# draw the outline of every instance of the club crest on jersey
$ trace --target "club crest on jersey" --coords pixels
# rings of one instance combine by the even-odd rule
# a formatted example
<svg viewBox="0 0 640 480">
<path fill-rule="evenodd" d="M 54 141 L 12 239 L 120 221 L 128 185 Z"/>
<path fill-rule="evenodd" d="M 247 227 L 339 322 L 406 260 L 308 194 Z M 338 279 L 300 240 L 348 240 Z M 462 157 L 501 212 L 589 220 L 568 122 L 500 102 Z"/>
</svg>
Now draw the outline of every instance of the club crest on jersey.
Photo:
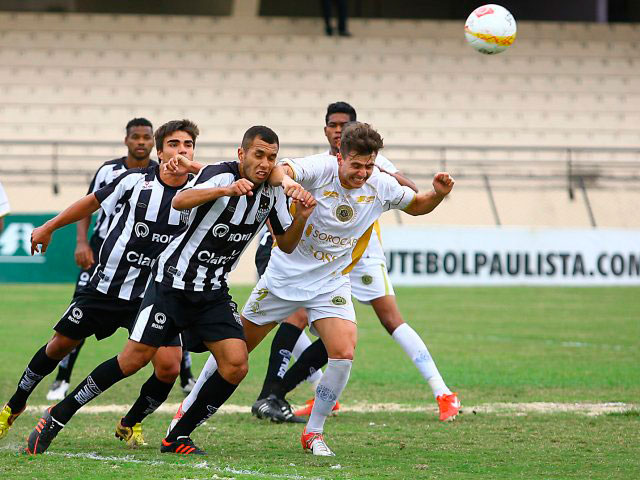
<svg viewBox="0 0 640 480">
<path fill-rule="evenodd" d="M 256 214 L 256 222 L 261 222 L 268 216 L 270 209 L 268 206 L 266 207 L 259 208 Z"/>
<path fill-rule="evenodd" d="M 259 302 L 252 302 L 248 304 L 246 308 L 252 313 L 256 315 L 264 315 L 264 311 L 263 313 L 260 308 Z"/>
<path fill-rule="evenodd" d="M 134 230 L 137 237 L 143 238 L 147 237 L 149 233 L 149 227 L 143 222 L 137 222 L 134 227 Z"/>
<path fill-rule="evenodd" d="M 362 281 L 364 285 L 368 285 L 372 284 L 373 280 L 373 277 L 370 275 L 363 275 L 362 277 Z"/>
<path fill-rule="evenodd" d="M 335 214 L 336 218 L 340 221 L 344 223 L 350 221 L 354 215 L 354 211 L 352 207 L 345 204 L 343 204 L 336 207 Z"/>
<path fill-rule="evenodd" d="M 339 295 L 335 295 L 337 296 L 332 297 L 331 301 L 333 304 L 339 306 L 348 304 L 345 298 Z"/>
<path fill-rule="evenodd" d="M 186 210 L 182 210 L 180 213 L 180 222 L 184 224 L 186 224 L 188 223 L 191 211 L 190 209 Z"/>
</svg>

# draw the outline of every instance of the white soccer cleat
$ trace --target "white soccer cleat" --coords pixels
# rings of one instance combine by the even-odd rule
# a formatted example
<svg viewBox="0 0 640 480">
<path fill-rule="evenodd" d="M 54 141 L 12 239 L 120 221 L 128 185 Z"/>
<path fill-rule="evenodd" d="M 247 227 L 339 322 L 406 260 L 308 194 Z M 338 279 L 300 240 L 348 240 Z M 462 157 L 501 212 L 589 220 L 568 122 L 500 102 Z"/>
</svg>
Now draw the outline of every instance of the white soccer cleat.
<svg viewBox="0 0 640 480">
<path fill-rule="evenodd" d="M 305 428 L 302 433 L 301 440 L 302 446 L 305 452 L 309 452 L 317 456 L 335 456 L 324 440 L 322 433 L 314 433 L 316 432 L 307 433 Z"/>
<path fill-rule="evenodd" d="M 49 401 L 58 401 L 62 400 L 66 397 L 70 384 L 63 380 L 55 380 L 51 386 L 45 398 Z"/>
</svg>

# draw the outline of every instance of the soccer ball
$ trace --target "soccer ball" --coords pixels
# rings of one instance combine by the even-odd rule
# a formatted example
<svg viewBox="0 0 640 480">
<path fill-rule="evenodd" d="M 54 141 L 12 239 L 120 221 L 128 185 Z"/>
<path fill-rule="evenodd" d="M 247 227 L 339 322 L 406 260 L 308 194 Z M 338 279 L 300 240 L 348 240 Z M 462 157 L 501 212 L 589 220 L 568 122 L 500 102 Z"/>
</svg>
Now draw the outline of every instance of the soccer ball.
<svg viewBox="0 0 640 480">
<path fill-rule="evenodd" d="M 516 23 L 511 13 L 502 6 L 494 4 L 489 4 L 477 8 L 470 14 L 466 21 L 464 29 L 467 42 L 475 49 L 479 52 L 485 54 L 494 54 L 502 52 L 512 45 L 516 37 Z"/>
</svg>

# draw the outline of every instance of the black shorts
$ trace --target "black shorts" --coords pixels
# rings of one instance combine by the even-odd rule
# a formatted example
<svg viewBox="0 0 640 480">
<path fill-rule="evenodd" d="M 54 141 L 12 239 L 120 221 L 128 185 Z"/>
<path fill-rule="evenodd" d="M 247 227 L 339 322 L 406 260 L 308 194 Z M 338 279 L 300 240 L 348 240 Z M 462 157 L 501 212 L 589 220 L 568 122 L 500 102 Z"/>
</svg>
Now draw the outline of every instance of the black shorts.
<svg viewBox="0 0 640 480">
<path fill-rule="evenodd" d="M 244 339 L 244 333 L 237 306 L 230 296 L 226 287 L 218 290 L 193 292 L 177 289 L 152 281 L 147 287 L 138 315 L 129 338 L 138 342 L 156 347 L 164 346 L 179 334 L 186 331 L 189 338 L 187 347 L 198 345 L 202 342 L 213 342 L 230 338 Z M 200 348 L 191 351 L 204 351 Z"/>
<path fill-rule="evenodd" d="M 81 290 L 88 285 L 90 279 L 93 274 L 98 263 L 100 249 L 104 240 L 95 232 L 91 237 L 89 241 L 89 245 L 92 250 L 94 259 L 94 263 L 89 269 L 80 271 L 76 282 L 76 285 L 73 297 L 74 298 L 79 294 Z"/>
<path fill-rule="evenodd" d="M 72 339 L 79 340 L 95 335 L 98 341 L 113 335 L 119 327 L 131 329 L 142 299 L 126 300 L 106 295 L 89 286 L 79 290 L 72 300 L 70 305 L 54 328 L 55 331 Z"/>
<path fill-rule="evenodd" d="M 273 246 L 273 237 L 269 234 L 266 239 L 265 244 L 259 243 L 256 252 L 255 259 L 255 263 L 258 274 L 261 277 L 264 273 L 267 267 L 271 254 Z"/>
</svg>

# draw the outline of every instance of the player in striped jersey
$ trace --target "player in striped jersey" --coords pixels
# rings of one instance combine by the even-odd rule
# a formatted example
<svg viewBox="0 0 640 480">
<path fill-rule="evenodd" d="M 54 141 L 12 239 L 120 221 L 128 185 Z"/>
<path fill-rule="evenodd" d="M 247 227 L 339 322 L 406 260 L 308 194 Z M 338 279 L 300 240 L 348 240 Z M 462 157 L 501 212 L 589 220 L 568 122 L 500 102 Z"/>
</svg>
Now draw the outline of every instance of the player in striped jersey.
<svg viewBox="0 0 640 480">
<path fill-rule="evenodd" d="M 204 167 L 186 189 L 174 197 L 171 212 L 187 222 L 187 227 L 171 241 L 159 258 L 153 279 L 147 287 L 128 341 L 120 354 L 101 364 L 69 395 L 46 413 L 29 437 L 27 449 L 30 453 L 43 453 L 60 430 L 82 406 L 116 383 L 140 370 L 162 351 L 163 346 L 172 345 L 177 335 L 188 329 L 218 360 L 221 368 L 202 387 L 203 399 L 193 403 L 190 411 L 175 428 L 179 435 L 162 441 L 161 451 L 187 454 L 202 453 L 189 438 L 190 432 L 223 404 L 247 373 L 247 351 L 242 328 L 236 306 L 228 292 L 227 277 L 252 239 L 268 217 L 283 251 L 293 251 L 302 234 L 307 219 L 316 201 L 288 177 L 273 186 L 266 183 L 275 165 L 279 144 L 278 136 L 268 127 L 258 126 L 247 130 L 238 153 L 238 160 Z M 111 290 L 111 283 L 121 271 L 120 277 L 133 277 L 131 269 L 110 271 L 98 269 L 93 278 L 98 278 L 98 285 Z M 167 398 L 158 395 L 135 413 L 135 419 L 139 421 Z M 285 195 L 285 190 L 293 196 L 297 208 L 292 220 Z M 114 245 L 109 261 L 123 256 Z M 141 255 L 131 259 L 137 265 L 149 263 Z M 108 237 L 102 251 L 111 246 Z M 142 391 L 138 402 L 146 400 Z"/>
<path fill-rule="evenodd" d="M 393 287 L 387 275 L 386 259 L 382 247 L 380 231 L 376 222 L 370 242 L 362 257 L 349 274 L 353 296 L 362 303 L 371 305 L 383 326 L 394 340 L 402 347 L 429 385 L 439 408 L 439 420 L 444 421 L 454 420 L 461 406 L 456 393 L 451 392 L 445 383 L 427 347 L 421 337 L 409 324 L 404 322 L 396 301 Z M 298 415 L 310 415 L 313 399 L 302 409 L 293 413 L 285 398 L 286 394 L 308 377 L 316 385 L 322 373 L 320 369 L 327 364 L 327 353 L 320 339 L 312 344 L 304 331 L 307 321 L 306 312 L 302 309 L 292 315 L 281 325 L 273 339 L 269 362 L 262 390 L 252 408 L 252 413 L 260 418 L 269 418 L 273 421 L 300 422 Z M 338 153 L 342 130 L 347 123 L 356 120 L 356 110 L 346 102 L 336 102 L 328 106 L 325 118 L 325 132 L 330 148 L 326 153 L 335 157 Z M 400 173 L 393 163 L 379 153 L 374 163 L 379 170 L 394 176 L 401 185 L 407 186 L 418 192 L 415 184 Z M 287 370 L 291 354 L 298 360 Z"/>
<path fill-rule="evenodd" d="M 107 185 L 79 200 L 55 217 L 32 232 L 32 254 L 41 244 L 43 253 L 49 244 L 54 231 L 63 226 L 89 216 L 101 207 L 108 217 L 113 215 L 99 255 L 98 265 L 88 285 L 79 291 L 54 328 L 54 337 L 36 352 L 19 381 L 17 389 L 0 415 L 0 437 L 5 435 L 16 418 L 24 410 L 28 398 L 40 381 L 54 370 L 60 360 L 84 339 L 94 334 L 98 340 L 111 336 L 119 327 L 131 328 L 141 302 L 143 292 L 157 257 L 171 239 L 178 235 L 186 226 L 184 215 L 171 207 L 171 200 L 188 181 L 188 172 L 184 170 L 172 173 L 157 165 L 142 169 L 130 169 Z M 155 133 L 159 156 L 165 164 L 179 154 L 191 158 L 198 130 L 194 123 L 185 120 L 170 122 L 160 127 Z M 180 361 L 180 341 L 175 337 L 166 349 L 159 352 L 155 360 L 155 372 L 143 387 L 143 391 L 153 400 L 168 394 L 178 374 L 176 363 Z M 90 389 L 81 393 L 79 399 L 92 393 Z M 142 436 L 138 435 L 139 444 L 143 442 Z M 138 422 L 129 425 L 132 429 Z"/>
<path fill-rule="evenodd" d="M 328 353 L 328 366 L 317 388 L 314 406 L 301 438 L 303 448 L 321 456 L 333 456 L 323 437 L 324 423 L 337 401 L 349 378 L 357 336 L 355 313 L 351 299 L 351 287 L 348 275 L 366 249 L 376 221 L 385 210 L 400 209 L 411 215 L 424 215 L 436 208 L 453 187 L 454 181 L 446 172 L 434 175 L 432 191 L 420 193 L 400 184 L 392 176 L 374 169 L 375 159 L 383 144 L 381 136 L 368 125 L 355 122 L 343 130 L 338 158 L 324 154 L 293 160 L 286 160 L 285 171 L 316 197 L 317 206 L 310 217 L 304 235 L 293 253 L 285 256 L 279 248 L 274 250 L 266 270 L 245 304 L 242 315 L 248 350 L 252 351 L 276 324 L 301 308 L 306 308 L 310 326 L 320 337 Z M 198 390 L 201 379 L 216 375 L 216 358 L 209 357 L 195 387 L 176 416 L 180 419 L 170 431 L 171 436 L 184 419 L 188 416 L 204 392 Z"/>
<path fill-rule="evenodd" d="M 149 157 L 154 144 L 152 123 L 145 118 L 134 118 L 128 122 L 125 128 L 126 134 L 124 143 L 127 148 L 127 156 L 107 161 L 97 170 L 90 184 L 87 194 L 94 193 L 108 184 L 131 168 L 145 168 L 158 164 Z M 108 230 L 110 218 L 100 208 L 89 242 L 87 236 L 91 221 L 91 216 L 82 219 L 76 223 L 77 234 L 76 238 L 75 261 L 81 269 L 78 276 L 73 297 L 77 295 L 80 290 L 87 285 L 94 271 L 100 248 Z M 63 399 L 68 389 L 73 368 L 84 342 L 84 339 L 60 362 L 57 375 L 47 394 L 47 400 L 53 401 Z"/>
</svg>

